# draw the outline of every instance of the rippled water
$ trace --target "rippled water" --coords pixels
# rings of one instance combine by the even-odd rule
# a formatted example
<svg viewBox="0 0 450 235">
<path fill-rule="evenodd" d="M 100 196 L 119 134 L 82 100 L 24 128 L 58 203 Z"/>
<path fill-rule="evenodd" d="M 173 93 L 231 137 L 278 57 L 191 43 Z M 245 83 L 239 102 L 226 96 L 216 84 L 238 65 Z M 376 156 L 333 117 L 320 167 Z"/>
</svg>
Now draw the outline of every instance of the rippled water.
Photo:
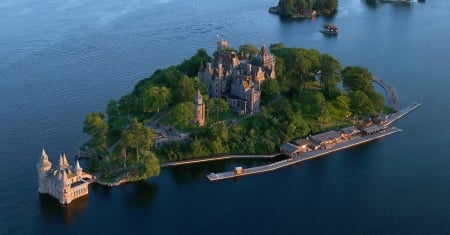
<svg viewBox="0 0 450 235">
<path fill-rule="evenodd" d="M 361 1 L 341 1 L 338 15 L 331 19 L 320 18 L 306 21 L 284 21 L 266 11 L 269 6 L 276 5 L 277 1 L 197 0 L 135 0 L 123 1 L 87 0 L 55 1 L 3 0 L 0 4 L 0 163 L 3 168 L 0 180 L 0 233 L 53 233 L 67 231 L 74 233 L 119 233 L 143 231 L 156 234 L 165 233 L 334 233 L 338 232 L 403 233 L 449 233 L 450 199 L 450 127 L 449 94 L 450 84 L 449 47 L 450 27 L 446 20 L 450 14 L 450 4 L 446 1 L 431 1 L 408 4 L 384 4 L 372 9 Z M 217 33 L 228 39 L 233 48 L 247 42 L 255 44 L 282 42 L 288 46 L 314 48 L 334 55 L 345 65 L 363 65 L 396 87 L 403 106 L 414 100 L 424 102 L 422 107 L 397 124 L 405 131 L 382 140 L 274 172 L 216 183 L 207 183 L 205 174 L 222 170 L 239 163 L 227 162 L 164 169 L 158 178 L 117 188 L 91 187 L 89 196 L 63 208 L 53 200 L 38 195 L 35 167 L 41 149 L 44 145 L 55 163 L 58 154 L 64 152 L 71 156 L 88 137 L 81 133 L 84 116 L 90 111 L 103 111 L 108 100 L 117 98 L 131 90 L 137 81 L 148 76 L 156 69 L 180 62 L 202 47 L 213 52 Z M 340 36 L 325 37 L 317 31 L 325 22 L 332 22 L 340 26 Z"/>
</svg>

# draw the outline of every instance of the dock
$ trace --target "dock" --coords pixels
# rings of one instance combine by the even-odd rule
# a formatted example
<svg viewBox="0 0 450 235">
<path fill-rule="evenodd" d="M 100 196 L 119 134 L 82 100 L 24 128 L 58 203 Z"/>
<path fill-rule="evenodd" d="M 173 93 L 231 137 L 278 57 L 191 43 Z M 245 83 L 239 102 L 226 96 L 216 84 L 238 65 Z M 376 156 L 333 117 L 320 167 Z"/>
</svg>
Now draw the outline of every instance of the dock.
<svg viewBox="0 0 450 235">
<path fill-rule="evenodd" d="M 162 167 L 176 166 L 183 165 L 199 163 L 214 161 L 220 160 L 235 159 L 271 159 L 283 153 L 278 153 L 259 155 L 230 155 L 215 157 L 197 159 L 172 162 L 165 163 L 160 165 Z"/>
<path fill-rule="evenodd" d="M 384 89 L 388 96 L 388 100 L 390 107 L 391 107 L 397 111 L 399 110 L 399 101 L 398 94 L 394 87 L 384 80 L 374 76 L 372 76 L 373 81 L 379 85 Z"/>
<path fill-rule="evenodd" d="M 418 102 L 413 102 L 413 103 L 406 107 L 393 114 L 389 115 L 387 120 L 383 125 L 383 126 L 387 126 L 392 124 L 394 122 L 403 117 L 407 114 L 413 111 L 421 106 L 422 104 Z"/>
<path fill-rule="evenodd" d="M 338 143 L 331 147 L 325 149 L 321 149 L 307 152 L 295 157 L 273 163 L 271 164 L 260 166 L 242 169 L 237 175 L 235 171 L 231 171 L 219 173 L 211 173 L 206 176 L 211 181 L 215 181 L 238 177 L 248 175 L 266 172 L 271 171 L 308 160 L 312 159 L 335 152 L 341 150 L 372 141 L 398 132 L 402 131 L 402 129 L 395 127 L 386 127 L 382 131 L 375 133 L 371 135 L 363 136 L 359 136 L 344 142 Z"/>
</svg>

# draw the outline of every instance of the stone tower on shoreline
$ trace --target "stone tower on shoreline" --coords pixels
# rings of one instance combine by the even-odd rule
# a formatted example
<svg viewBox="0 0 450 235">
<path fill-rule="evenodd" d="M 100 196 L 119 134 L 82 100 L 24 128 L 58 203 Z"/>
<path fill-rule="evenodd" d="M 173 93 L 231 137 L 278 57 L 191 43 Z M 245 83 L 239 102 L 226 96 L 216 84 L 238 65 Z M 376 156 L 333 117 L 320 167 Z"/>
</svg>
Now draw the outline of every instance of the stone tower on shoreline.
<svg viewBox="0 0 450 235">
<path fill-rule="evenodd" d="M 205 104 L 203 100 L 203 96 L 201 94 L 199 90 L 197 90 L 197 92 L 195 96 L 194 97 L 194 121 L 193 119 L 194 124 L 198 125 L 199 126 L 203 126 L 205 123 Z"/>
</svg>

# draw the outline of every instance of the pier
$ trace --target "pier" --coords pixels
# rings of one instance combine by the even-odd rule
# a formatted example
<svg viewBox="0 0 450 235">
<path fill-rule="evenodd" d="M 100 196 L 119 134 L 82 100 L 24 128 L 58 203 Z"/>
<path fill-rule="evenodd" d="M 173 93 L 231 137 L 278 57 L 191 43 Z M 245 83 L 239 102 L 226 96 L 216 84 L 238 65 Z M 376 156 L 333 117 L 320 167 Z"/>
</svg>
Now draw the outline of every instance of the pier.
<svg viewBox="0 0 450 235">
<path fill-rule="evenodd" d="M 396 110 L 399 110 L 399 101 L 398 94 L 394 87 L 388 83 L 384 80 L 374 76 L 372 76 L 374 82 L 381 86 L 384 89 L 388 96 L 388 102 L 391 107 Z"/>
<path fill-rule="evenodd" d="M 383 126 L 387 126 L 392 124 L 394 122 L 403 117 L 407 114 L 413 111 L 421 106 L 422 104 L 418 102 L 415 102 L 406 107 L 393 114 L 389 115 L 387 120 L 383 125 Z"/>
<path fill-rule="evenodd" d="M 280 168 L 299 163 L 304 161 L 322 156 L 327 154 L 358 145 L 378 139 L 398 132 L 402 131 L 402 129 L 395 127 L 387 127 L 381 131 L 370 135 L 363 136 L 359 136 L 344 142 L 335 144 L 334 146 L 325 149 L 321 149 L 307 152 L 300 155 L 291 158 L 266 165 L 243 169 L 238 175 L 235 171 L 231 171 L 219 173 L 211 173 L 206 176 L 211 181 L 216 181 L 221 180 L 248 175 L 266 172 L 275 170 Z"/>
<path fill-rule="evenodd" d="M 213 161 L 231 159 L 259 159 L 257 158 L 264 159 L 268 159 L 273 158 L 283 153 L 272 153 L 274 154 L 258 155 L 229 155 L 217 157 L 213 157 L 205 158 L 190 160 L 179 161 L 166 163 L 160 165 L 161 167 L 165 167 L 182 165 L 200 163 Z"/>
</svg>

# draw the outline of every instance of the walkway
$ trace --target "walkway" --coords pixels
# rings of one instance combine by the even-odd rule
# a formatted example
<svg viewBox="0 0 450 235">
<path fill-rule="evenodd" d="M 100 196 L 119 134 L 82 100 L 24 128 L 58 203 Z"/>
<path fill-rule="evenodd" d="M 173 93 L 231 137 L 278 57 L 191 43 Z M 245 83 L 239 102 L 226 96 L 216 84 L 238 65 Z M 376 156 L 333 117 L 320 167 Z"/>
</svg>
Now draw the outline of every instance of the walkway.
<svg viewBox="0 0 450 235">
<path fill-rule="evenodd" d="M 248 158 L 246 159 L 265 158 L 273 158 L 276 156 L 281 155 L 281 153 L 272 153 L 274 154 L 260 155 L 230 155 L 218 157 L 203 158 L 199 159 L 189 160 L 180 161 L 172 162 L 161 164 L 161 167 L 175 166 L 182 165 L 199 163 L 206 162 L 221 160 L 230 159 L 243 159 Z"/>
<path fill-rule="evenodd" d="M 234 171 L 230 171 L 221 173 L 211 173 L 206 176 L 211 181 L 215 181 L 220 180 L 247 175 L 261 173 L 274 170 L 294 164 L 325 155 L 334 152 L 368 142 L 402 131 L 401 129 L 394 127 L 389 127 L 376 134 L 359 137 L 340 143 L 336 144 L 330 148 L 317 150 L 308 152 L 290 159 L 279 161 L 271 164 L 243 169 L 242 174 L 237 175 Z"/>
<path fill-rule="evenodd" d="M 398 94 L 394 87 L 388 83 L 384 80 L 374 76 L 372 76 L 374 82 L 380 85 L 386 92 L 388 96 L 389 105 L 394 109 L 397 110 L 399 110 L 399 103 Z"/>
<path fill-rule="evenodd" d="M 391 124 L 404 116 L 409 113 L 421 106 L 422 104 L 418 102 L 415 102 L 395 113 L 389 115 L 386 122 L 382 125 L 384 126 L 387 126 Z"/>
</svg>

